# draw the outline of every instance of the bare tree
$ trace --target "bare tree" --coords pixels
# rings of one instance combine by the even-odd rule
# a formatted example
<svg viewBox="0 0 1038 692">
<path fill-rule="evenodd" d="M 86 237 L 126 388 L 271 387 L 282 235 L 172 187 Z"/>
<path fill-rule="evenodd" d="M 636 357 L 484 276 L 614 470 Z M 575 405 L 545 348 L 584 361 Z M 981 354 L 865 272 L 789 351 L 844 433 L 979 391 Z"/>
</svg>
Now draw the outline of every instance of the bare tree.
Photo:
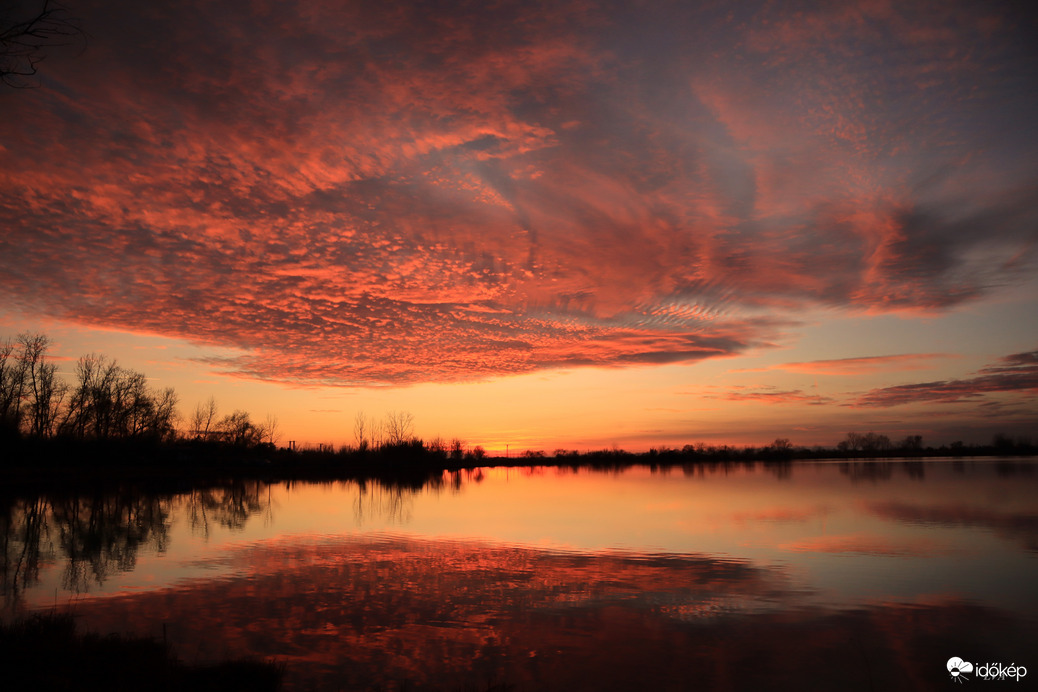
<svg viewBox="0 0 1038 692">
<path fill-rule="evenodd" d="M 411 441 L 414 437 L 414 418 L 412 414 L 407 412 L 390 412 L 386 417 L 385 427 L 387 440 L 387 444 L 396 445 L 403 444 Z"/>
<path fill-rule="evenodd" d="M 356 414 L 354 424 L 354 436 L 357 442 L 357 448 L 362 451 L 366 450 L 369 445 L 366 435 L 366 424 L 367 424 L 364 413 L 361 411 Z"/>
<path fill-rule="evenodd" d="M 150 429 L 161 439 L 170 439 L 176 437 L 178 424 L 181 417 L 177 408 L 178 397 L 173 387 L 167 387 L 160 392 L 155 401 Z"/>
<path fill-rule="evenodd" d="M 888 436 L 873 432 L 869 432 L 864 434 L 853 432 L 848 432 L 845 440 L 838 443 L 837 448 L 842 451 L 855 451 L 859 450 L 869 452 L 890 450 L 892 448 L 892 444 Z"/>
<path fill-rule="evenodd" d="M 72 387 L 60 377 L 56 365 L 50 361 L 47 352 L 51 342 L 45 335 L 22 333 L 16 339 L 0 342 L 0 432 L 6 435 L 26 434 L 35 437 L 49 437 L 57 434 L 81 439 L 136 438 L 167 439 L 175 435 L 178 418 L 177 395 L 171 387 L 158 392 L 149 387 L 147 377 L 142 373 L 119 367 L 115 361 L 98 354 L 91 354 L 80 358 L 75 367 L 76 384 Z"/>
<path fill-rule="evenodd" d="M 21 409 L 25 385 L 25 372 L 24 361 L 16 354 L 16 343 L 8 339 L 0 343 L 0 427 L 4 432 L 18 435 L 21 423 Z"/>
<path fill-rule="evenodd" d="M 55 379 L 56 366 L 46 362 L 46 352 L 50 344 L 49 338 L 44 335 L 23 333 L 17 338 L 22 351 L 20 355 L 22 380 L 21 396 L 25 403 L 27 416 L 28 433 L 33 436 L 44 436 L 50 434 L 56 410 L 55 398 L 59 406 L 64 393 L 61 383 Z"/>
<path fill-rule="evenodd" d="M 115 361 L 99 354 L 90 354 L 80 358 L 77 363 L 76 372 L 78 382 L 69 404 L 71 410 L 66 417 L 69 431 L 76 437 L 91 437 L 101 439 L 109 438 L 115 434 L 117 429 L 117 421 L 120 415 L 121 393 L 118 388 L 121 370 Z"/>
<path fill-rule="evenodd" d="M 279 428 L 279 422 L 276 416 L 268 413 L 265 422 L 261 427 L 263 440 L 271 445 L 276 445 L 281 436 Z"/>
<path fill-rule="evenodd" d="M 197 405 L 192 421 L 192 429 L 191 433 L 200 439 L 205 440 L 209 439 L 216 420 L 218 410 L 215 397 L 211 396 L 206 402 Z"/>
<path fill-rule="evenodd" d="M 74 17 L 60 4 L 51 0 L 42 0 L 39 4 L 33 3 L 36 9 L 26 9 L 25 4 L 7 3 L 0 18 L 0 82 L 13 88 L 25 88 L 34 86 L 39 63 L 45 59 L 45 49 L 58 46 L 68 45 L 84 36 L 78 19 Z"/>
<path fill-rule="evenodd" d="M 31 435 L 49 437 L 54 433 L 64 401 L 69 389 L 67 383 L 57 377 L 57 366 L 52 363 L 43 363 L 38 368 L 35 378 L 36 386 L 34 399 L 30 403 Z"/>
<path fill-rule="evenodd" d="M 175 434 L 178 417 L 176 392 L 170 387 L 157 392 L 149 388 L 147 378 L 143 373 L 119 367 L 115 361 L 97 353 L 79 358 L 76 368 L 77 383 L 56 426 L 59 433 L 79 438 L 107 439 L 112 438 L 142 438 L 167 439 Z"/>
<path fill-rule="evenodd" d="M 262 441 L 262 429 L 251 421 L 250 415 L 247 411 L 237 410 L 226 416 L 219 422 L 218 429 L 230 443 L 239 446 L 254 446 Z"/>
</svg>

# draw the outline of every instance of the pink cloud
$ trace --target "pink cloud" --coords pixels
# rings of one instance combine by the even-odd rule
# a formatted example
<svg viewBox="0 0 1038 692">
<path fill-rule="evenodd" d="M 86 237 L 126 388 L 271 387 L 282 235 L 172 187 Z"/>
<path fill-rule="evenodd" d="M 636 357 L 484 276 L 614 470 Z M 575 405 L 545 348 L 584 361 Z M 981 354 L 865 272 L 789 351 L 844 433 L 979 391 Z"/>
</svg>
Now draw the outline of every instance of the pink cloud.
<svg viewBox="0 0 1038 692">
<path fill-rule="evenodd" d="M 906 7 L 878 3 L 805 11 L 797 21 L 747 6 L 735 22 L 702 8 L 647 10 L 635 18 L 596 2 L 537 7 L 522 3 L 431 9 L 423 5 L 384 7 L 364 3 L 248 4 L 232 9 L 207 3 L 86 3 L 81 14 L 94 39 L 82 59 L 49 64 L 48 88 L 3 99 L 13 129 L 0 154 L 4 234 L 0 241 L 1 296 L 8 306 L 89 325 L 138 329 L 247 350 L 249 355 L 217 364 L 241 376 L 302 383 L 369 384 L 472 379 L 556 367 L 692 362 L 766 346 L 790 329 L 800 311 L 823 305 L 851 311 L 940 311 L 985 295 L 994 287 L 1027 276 L 1034 262 L 1035 181 L 972 140 L 977 112 L 959 102 L 1017 98 L 979 84 L 977 74 L 1015 75 L 999 48 L 1020 39 L 998 14 L 964 3 L 939 22 Z M 943 62 L 936 59 L 952 42 L 974 40 L 978 51 Z M 852 359 L 797 371 L 878 367 L 881 362 Z M 758 395 L 759 401 L 823 402 L 794 391 Z M 903 98 L 923 78 L 933 102 Z M 819 38 L 823 29 L 854 40 L 847 48 Z"/>
</svg>

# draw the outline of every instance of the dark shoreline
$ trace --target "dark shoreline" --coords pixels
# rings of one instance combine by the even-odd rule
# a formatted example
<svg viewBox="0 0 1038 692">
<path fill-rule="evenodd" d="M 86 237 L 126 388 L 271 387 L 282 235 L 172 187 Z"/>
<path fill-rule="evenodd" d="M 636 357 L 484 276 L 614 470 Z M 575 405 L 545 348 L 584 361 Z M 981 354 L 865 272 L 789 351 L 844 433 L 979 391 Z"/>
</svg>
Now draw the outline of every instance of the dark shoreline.
<svg viewBox="0 0 1038 692">
<path fill-rule="evenodd" d="M 640 453 L 611 450 L 560 453 L 555 455 L 529 454 L 517 457 L 470 456 L 451 458 L 426 448 L 421 441 L 373 450 L 295 450 L 271 446 L 241 447 L 211 442 L 189 441 L 156 442 L 125 440 L 94 441 L 52 438 L 13 440 L 4 445 L 0 465 L 0 482 L 9 487 L 43 486 L 49 488 L 123 482 L 194 485 L 235 480 L 292 481 L 329 481 L 340 480 L 369 481 L 417 487 L 445 473 L 492 467 L 522 468 L 541 467 L 612 470 L 641 466 L 657 469 L 756 464 L 782 466 L 798 461 L 825 461 L 842 462 L 883 461 L 909 463 L 935 458 L 975 459 L 1037 456 L 1038 447 L 1020 444 L 1008 449 L 990 445 L 865 451 L 824 448 L 751 448 L 663 449 Z"/>
</svg>

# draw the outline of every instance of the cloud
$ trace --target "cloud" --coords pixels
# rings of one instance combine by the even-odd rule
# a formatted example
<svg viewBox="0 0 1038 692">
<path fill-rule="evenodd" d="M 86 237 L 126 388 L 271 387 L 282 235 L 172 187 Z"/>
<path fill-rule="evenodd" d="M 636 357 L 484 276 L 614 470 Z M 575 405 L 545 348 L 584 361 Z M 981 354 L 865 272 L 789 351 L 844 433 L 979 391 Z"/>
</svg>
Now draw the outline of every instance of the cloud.
<svg viewBox="0 0 1038 692">
<path fill-rule="evenodd" d="M 741 402 L 750 402 L 779 405 L 792 404 L 822 405 L 831 404 L 835 401 L 832 397 L 806 393 L 801 390 L 778 390 L 772 387 L 764 387 L 753 390 L 747 390 L 736 389 L 717 395 L 711 395 L 707 398 L 719 398 L 730 401 Z"/>
<path fill-rule="evenodd" d="M 812 374 L 850 376 L 895 371 L 924 369 L 928 367 L 927 361 L 952 357 L 948 354 L 936 353 L 926 354 L 905 354 L 882 356 L 857 357 L 786 363 L 769 366 L 765 368 L 737 369 L 731 372 L 748 372 L 781 371 Z"/>
<path fill-rule="evenodd" d="M 395 384 L 473 379 L 571 366 L 623 367 L 718 358 L 774 343 L 804 310 L 823 305 L 851 311 L 940 311 L 974 300 L 1030 274 L 1038 245 L 1032 150 L 998 134 L 1033 111 L 1031 90 L 1013 89 L 1031 63 L 1007 59 L 1028 45 L 1003 12 L 965 3 L 941 6 L 941 17 L 912 8 L 853 5 L 839 12 L 806 7 L 798 23 L 772 16 L 771 6 L 745 5 L 728 17 L 705 6 L 657 6 L 634 13 L 614 3 L 374 6 L 369 3 L 83 3 L 81 16 L 93 39 L 81 59 L 49 62 L 44 89 L 0 96 L 13 128 L 1 152 L 0 297 L 12 308 L 95 326 L 132 328 L 248 352 L 213 364 L 243 377 L 308 384 Z M 973 51 L 949 58 L 950 47 L 968 41 Z M 981 127 L 999 112 L 1006 128 Z"/>
<path fill-rule="evenodd" d="M 1032 396 L 1038 392 L 1038 351 L 1006 355 L 994 365 L 981 369 L 976 377 L 900 385 L 874 389 L 861 396 L 849 405 L 860 407 L 888 407 L 921 402 L 955 403 L 971 401 L 985 401 L 986 395 L 1000 393 L 1018 393 Z"/>
</svg>

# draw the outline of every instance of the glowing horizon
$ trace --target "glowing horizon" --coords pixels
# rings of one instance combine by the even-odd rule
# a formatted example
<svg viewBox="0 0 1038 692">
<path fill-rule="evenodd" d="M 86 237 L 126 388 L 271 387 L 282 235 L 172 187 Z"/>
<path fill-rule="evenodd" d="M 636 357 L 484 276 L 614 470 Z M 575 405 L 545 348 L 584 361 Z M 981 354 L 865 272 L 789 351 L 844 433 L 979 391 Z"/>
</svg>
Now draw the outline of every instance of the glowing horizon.
<svg viewBox="0 0 1038 692">
<path fill-rule="evenodd" d="M 61 359 L 99 350 L 179 391 L 185 415 L 212 394 L 222 407 L 278 416 L 285 441 L 349 444 L 355 413 L 413 412 L 420 437 L 458 437 L 496 453 L 529 449 L 675 446 L 695 442 L 762 445 L 786 436 L 796 444 L 835 444 L 849 430 L 923 435 L 925 443 L 987 442 L 995 432 L 1021 437 L 1038 428 L 1038 199 L 1036 58 L 1025 18 L 1012 4 L 857 2 L 836 7 L 659 3 L 641 8 L 621 2 L 373 7 L 364 3 L 104 3 L 86 0 L 73 8 L 91 39 L 83 49 L 55 49 L 41 68 L 39 89 L 0 91 L 5 137 L 0 142 L 0 339 L 28 330 L 51 334 Z"/>
</svg>

